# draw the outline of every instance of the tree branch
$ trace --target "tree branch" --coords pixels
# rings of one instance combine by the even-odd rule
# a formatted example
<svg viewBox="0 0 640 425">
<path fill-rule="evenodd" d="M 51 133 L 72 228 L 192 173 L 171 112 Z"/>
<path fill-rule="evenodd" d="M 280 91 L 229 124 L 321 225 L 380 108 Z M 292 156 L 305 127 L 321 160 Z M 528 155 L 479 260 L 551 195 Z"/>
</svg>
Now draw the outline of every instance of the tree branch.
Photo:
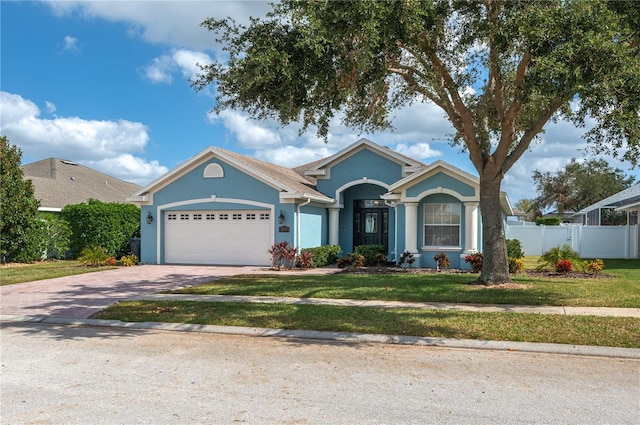
<svg viewBox="0 0 640 425">
<path fill-rule="evenodd" d="M 444 89 L 448 94 L 452 101 L 456 111 L 462 121 L 462 128 L 461 135 L 469 151 L 469 155 L 472 162 L 479 172 L 482 170 L 485 159 L 481 148 L 477 140 L 472 112 L 466 106 L 462 100 L 458 92 L 458 88 L 453 79 L 442 62 L 433 50 L 429 50 L 427 53 L 437 73 L 440 77 L 443 84 Z"/>
<path fill-rule="evenodd" d="M 565 96 L 561 97 L 558 97 L 553 100 L 546 111 L 538 117 L 538 119 L 526 130 L 513 150 L 508 154 L 503 162 L 502 169 L 503 174 L 507 173 L 509 170 L 524 153 L 529 147 L 531 142 L 535 136 L 541 132 L 544 126 L 553 115 L 562 105 L 570 100 L 572 96 Z"/>
<path fill-rule="evenodd" d="M 531 59 L 531 54 L 527 51 L 523 55 L 518 65 L 514 82 L 514 89 L 513 100 L 507 110 L 502 112 L 501 119 L 501 135 L 499 143 L 494 153 L 494 155 L 497 161 L 504 161 L 508 154 L 513 143 L 516 130 L 516 119 L 522 107 L 522 101 L 521 94 L 527 67 Z M 549 116 L 542 125 L 551 117 Z M 557 108 L 550 113 L 553 114 Z M 495 94 L 497 98 L 498 93 Z"/>
<path fill-rule="evenodd" d="M 415 91 L 423 95 L 445 111 L 445 112 L 449 117 L 454 127 L 457 131 L 462 132 L 463 130 L 462 124 L 459 117 L 447 96 L 443 96 L 444 93 L 438 93 L 429 90 L 418 82 L 415 75 L 424 80 L 428 78 L 427 76 L 414 67 L 406 65 L 398 64 L 394 67 L 388 67 L 387 69 L 391 72 L 396 74 L 406 81 L 407 84 Z"/>
</svg>

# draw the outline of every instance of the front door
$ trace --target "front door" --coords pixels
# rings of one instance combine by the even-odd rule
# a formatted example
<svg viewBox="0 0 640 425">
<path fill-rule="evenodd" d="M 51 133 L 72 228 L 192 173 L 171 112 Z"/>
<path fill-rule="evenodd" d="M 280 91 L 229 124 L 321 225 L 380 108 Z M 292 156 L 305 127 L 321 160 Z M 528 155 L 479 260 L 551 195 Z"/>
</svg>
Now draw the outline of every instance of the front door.
<svg viewBox="0 0 640 425">
<path fill-rule="evenodd" d="M 389 210 L 382 200 L 355 200 L 354 205 L 353 240 L 354 248 L 361 245 L 370 245 L 374 244 L 383 245 L 388 253 L 388 226 Z"/>
</svg>

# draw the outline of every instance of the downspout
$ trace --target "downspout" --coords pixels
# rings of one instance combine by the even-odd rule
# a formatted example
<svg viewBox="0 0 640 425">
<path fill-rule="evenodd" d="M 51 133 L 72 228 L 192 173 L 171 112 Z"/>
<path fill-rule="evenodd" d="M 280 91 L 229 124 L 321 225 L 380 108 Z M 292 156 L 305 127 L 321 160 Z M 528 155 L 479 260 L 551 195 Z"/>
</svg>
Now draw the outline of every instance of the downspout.
<svg viewBox="0 0 640 425">
<path fill-rule="evenodd" d="M 399 265 L 399 260 L 400 256 L 398 254 L 397 244 L 398 232 L 398 219 L 397 206 L 397 202 L 393 202 L 385 200 L 385 206 L 394 208 L 394 249 L 395 263 L 397 268 Z"/>
<path fill-rule="evenodd" d="M 301 227 L 300 229 L 301 223 L 301 207 L 308 205 L 311 203 L 311 198 L 307 197 L 305 202 L 302 203 L 297 205 L 296 230 L 296 245 L 299 249 L 300 248 L 301 240 Z"/>
</svg>

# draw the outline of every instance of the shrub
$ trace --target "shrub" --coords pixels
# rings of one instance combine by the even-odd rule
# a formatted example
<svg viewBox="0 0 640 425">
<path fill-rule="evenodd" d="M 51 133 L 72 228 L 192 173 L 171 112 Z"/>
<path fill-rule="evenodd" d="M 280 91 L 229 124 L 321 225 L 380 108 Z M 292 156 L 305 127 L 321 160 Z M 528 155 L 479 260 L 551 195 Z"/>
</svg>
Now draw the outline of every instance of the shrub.
<svg viewBox="0 0 640 425">
<path fill-rule="evenodd" d="M 508 259 L 509 269 L 509 273 L 514 274 L 518 274 L 523 272 L 524 270 L 524 261 L 520 258 L 509 257 Z"/>
<path fill-rule="evenodd" d="M 377 253 L 374 258 L 374 264 L 377 266 L 385 266 L 387 263 L 387 257 L 386 255 L 381 253 Z"/>
<path fill-rule="evenodd" d="M 583 264 L 577 252 L 573 251 L 569 245 L 564 245 L 561 247 L 555 247 L 544 253 L 538 261 L 539 265 L 537 270 L 547 270 L 551 271 L 556 269 L 557 264 L 562 260 L 569 260 L 576 269 L 581 268 Z"/>
<path fill-rule="evenodd" d="M 444 252 L 440 252 L 440 253 L 436 255 L 433 257 L 436 262 L 437 266 L 438 269 L 442 269 L 446 268 L 450 266 L 450 261 L 448 257 Z"/>
<path fill-rule="evenodd" d="M 108 254 L 118 257 L 130 253 L 130 239 L 135 236 L 139 236 L 140 222 L 140 211 L 134 204 L 112 203 L 105 203 L 91 198 L 87 203 L 68 205 L 62 209 L 61 216 L 67 223 L 71 231 L 71 247 L 72 255 L 75 255 L 85 247 L 100 246 L 106 249 Z"/>
<path fill-rule="evenodd" d="M 601 272 L 605 267 L 604 263 L 602 259 L 596 259 L 594 260 L 589 262 L 585 261 L 585 267 L 587 271 L 593 274 L 597 274 Z"/>
<path fill-rule="evenodd" d="M 139 258 L 134 254 L 129 254 L 131 255 L 122 256 L 120 260 L 123 266 L 133 266 L 139 263 Z"/>
<path fill-rule="evenodd" d="M 511 258 L 520 259 L 524 257 L 524 251 L 523 253 L 521 242 L 517 239 L 508 239 L 506 241 L 507 257 Z"/>
<path fill-rule="evenodd" d="M 348 253 L 347 255 L 342 257 L 337 260 L 337 264 L 339 268 L 344 268 L 363 267 L 364 265 L 365 259 L 363 255 L 353 253 Z"/>
<path fill-rule="evenodd" d="M 556 265 L 556 272 L 561 273 L 570 273 L 572 270 L 572 264 L 570 260 L 569 260 L 564 259 L 559 261 Z"/>
<path fill-rule="evenodd" d="M 305 248 L 301 250 L 301 254 L 307 252 L 311 254 L 313 259 L 313 263 L 312 267 L 323 267 L 330 264 L 334 264 L 337 260 L 341 250 L 340 246 L 336 245 L 326 245 L 322 246 L 313 248 Z"/>
<path fill-rule="evenodd" d="M 378 264 L 376 260 L 376 255 L 381 254 L 385 255 L 385 263 L 386 261 L 386 250 L 384 245 L 374 244 L 370 245 L 360 245 L 355 248 L 354 253 L 360 255 L 364 257 L 364 265 L 369 266 L 373 266 Z"/>
<path fill-rule="evenodd" d="M 97 267 L 105 263 L 106 260 L 110 257 L 107 252 L 104 248 L 97 246 L 93 245 L 88 247 L 83 248 L 78 259 L 81 262 L 85 264 L 90 266 Z"/>
<path fill-rule="evenodd" d="M 465 262 L 470 263 L 472 270 L 474 273 L 478 273 L 482 271 L 483 259 L 483 254 L 478 252 L 479 253 L 475 253 L 471 254 L 465 256 Z"/>
<path fill-rule="evenodd" d="M 115 257 L 111 256 L 107 258 L 104 263 L 108 266 L 113 266 L 117 265 L 117 260 Z"/>
<path fill-rule="evenodd" d="M 298 248 L 294 247 L 286 241 L 282 241 L 274 244 L 269 250 L 271 257 L 272 268 L 276 270 L 280 270 L 282 268 L 293 268 L 296 263 L 296 259 L 298 252 Z"/>
<path fill-rule="evenodd" d="M 38 216 L 46 223 L 47 251 L 47 258 L 54 258 L 65 259 L 70 248 L 71 231 L 67 223 L 59 214 L 49 213 L 43 213 Z"/>
<path fill-rule="evenodd" d="M 12 259 L 13 261 L 23 263 L 29 263 L 46 259 L 48 239 L 47 236 L 47 225 L 45 221 L 37 219 L 31 224 L 31 226 L 23 230 L 23 239 L 18 242 L 17 247 L 17 251 Z"/>
<path fill-rule="evenodd" d="M 308 251 L 304 251 L 299 254 L 298 259 L 298 263 L 300 268 L 307 269 L 313 267 L 314 262 L 313 260 L 313 256 L 312 252 Z"/>
<path fill-rule="evenodd" d="M 404 251 L 406 252 L 403 252 L 400 258 L 400 265 L 407 264 L 409 268 L 412 268 L 414 261 L 415 263 L 415 258 L 413 254 L 408 251 Z"/>
<path fill-rule="evenodd" d="M 561 222 L 561 217 L 557 216 L 552 216 L 554 217 L 537 217 L 536 220 L 536 225 L 555 226 L 559 226 Z"/>
<path fill-rule="evenodd" d="M 42 256 L 38 243 L 29 240 L 32 232 L 32 227 L 37 225 L 37 216 L 40 203 L 35 197 L 32 179 L 25 178 L 21 167 L 22 151 L 15 145 L 11 144 L 6 136 L 0 136 L 0 262 L 19 261 L 23 258 L 30 262 Z"/>
</svg>

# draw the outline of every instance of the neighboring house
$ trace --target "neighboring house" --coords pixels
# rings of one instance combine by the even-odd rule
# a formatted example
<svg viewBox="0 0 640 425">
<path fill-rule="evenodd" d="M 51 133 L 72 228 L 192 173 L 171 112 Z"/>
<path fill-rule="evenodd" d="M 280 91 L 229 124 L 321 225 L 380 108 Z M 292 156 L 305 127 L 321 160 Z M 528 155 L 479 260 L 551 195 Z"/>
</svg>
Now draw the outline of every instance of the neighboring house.
<svg viewBox="0 0 640 425">
<path fill-rule="evenodd" d="M 64 206 L 86 202 L 90 199 L 95 199 L 105 202 L 126 202 L 127 197 L 139 189 L 139 185 L 120 180 L 72 161 L 55 158 L 50 158 L 21 166 L 25 178 L 32 181 L 34 186 L 35 198 L 39 200 L 41 204 L 39 210 L 49 212 L 60 212 Z"/>
<path fill-rule="evenodd" d="M 247 265 L 270 265 L 269 248 L 276 242 L 286 241 L 299 248 L 340 245 L 343 253 L 353 252 L 355 245 L 380 244 L 386 246 L 389 260 L 397 260 L 402 252 L 411 251 L 417 259 L 413 266 L 435 267 L 433 256 L 442 251 L 449 256 L 452 267 L 468 268 L 464 260 L 465 254 L 481 250 L 481 219 L 479 209 L 479 179 L 441 160 L 427 165 L 364 138 L 330 157 L 293 169 L 278 166 L 215 147 L 209 147 L 132 195 L 128 200 L 140 205 L 143 225 L 141 231 L 141 262 L 146 263 L 169 264 L 173 263 Z M 502 209 L 505 217 L 513 213 L 506 195 L 502 194 Z"/>
<path fill-rule="evenodd" d="M 638 211 L 640 208 L 640 183 L 606 198 L 575 213 L 576 221 L 578 223 L 591 226 L 628 224 L 633 225 L 638 224 Z"/>
</svg>

